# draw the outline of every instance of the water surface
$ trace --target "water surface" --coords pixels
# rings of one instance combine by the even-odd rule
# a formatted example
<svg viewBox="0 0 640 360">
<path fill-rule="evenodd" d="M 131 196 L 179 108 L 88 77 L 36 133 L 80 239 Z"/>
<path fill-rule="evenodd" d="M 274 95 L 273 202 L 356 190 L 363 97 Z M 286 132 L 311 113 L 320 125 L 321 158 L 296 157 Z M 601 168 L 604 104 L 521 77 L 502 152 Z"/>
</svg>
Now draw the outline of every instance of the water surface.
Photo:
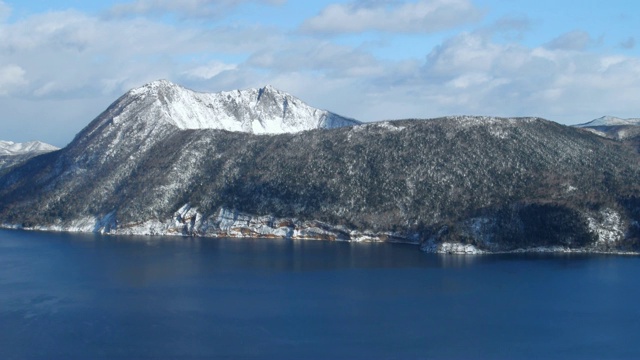
<svg viewBox="0 0 640 360">
<path fill-rule="evenodd" d="M 535 255 L 442 256 L 422 253 L 415 246 L 395 244 L 355 244 L 330 242 L 252 239 L 203 239 L 160 237 L 109 237 L 0 230 L 0 358 L 192 358 L 266 359 L 337 358 L 387 359 L 550 358 L 640 358 L 640 285 L 640 258 L 627 256 Z"/>
</svg>

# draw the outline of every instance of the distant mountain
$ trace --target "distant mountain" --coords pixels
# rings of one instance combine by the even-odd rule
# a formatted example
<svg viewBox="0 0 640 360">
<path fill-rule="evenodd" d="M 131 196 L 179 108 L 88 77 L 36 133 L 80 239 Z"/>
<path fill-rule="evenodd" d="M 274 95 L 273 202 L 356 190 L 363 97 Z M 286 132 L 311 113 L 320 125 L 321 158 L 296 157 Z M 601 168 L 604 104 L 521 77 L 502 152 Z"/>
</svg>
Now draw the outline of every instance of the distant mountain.
<svg viewBox="0 0 640 360">
<path fill-rule="evenodd" d="M 59 148 L 39 141 L 33 141 L 22 143 L 16 143 L 9 141 L 4 141 L 0 140 L 0 171 L 14 165 L 18 164 L 38 155 L 57 150 Z"/>
<path fill-rule="evenodd" d="M 9 141 L 4 141 L 0 140 L 0 156 L 11 155 L 16 155 L 35 154 L 48 152 L 60 149 L 55 146 L 38 141 L 33 141 L 22 143 L 16 143 Z"/>
<path fill-rule="evenodd" d="M 584 128 L 598 135 L 621 141 L 635 148 L 640 154 L 640 118 L 623 119 L 610 116 L 605 116 L 583 124 L 575 125 L 577 127 Z"/>
<path fill-rule="evenodd" d="M 603 116 L 603 117 L 590 121 L 586 123 L 575 125 L 577 127 L 588 127 L 593 128 L 607 126 L 605 127 L 614 126 L 636 126 L 640 125 L 640 118 L 636 118 L 624 119 L 616 117 L 610 116 Z"/>
</svg>

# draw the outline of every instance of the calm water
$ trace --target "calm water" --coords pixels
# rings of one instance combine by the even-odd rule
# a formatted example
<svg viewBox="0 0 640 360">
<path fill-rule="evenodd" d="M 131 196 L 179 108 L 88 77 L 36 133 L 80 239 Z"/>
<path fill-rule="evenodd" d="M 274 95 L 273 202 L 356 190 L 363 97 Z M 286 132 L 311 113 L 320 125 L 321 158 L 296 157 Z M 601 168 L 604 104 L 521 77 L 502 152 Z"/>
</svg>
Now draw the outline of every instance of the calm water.
<svg viewBox="0 0 640 360">
<path fill-rule="evenodd" d="M 594 256 L 441 256 L 421 253 L 415 246 L 387 244 L 354 244 L 309 241 L 120 237 L 0 231 L 0 359 L 45 358 L 197 358 L 262 359 L 339 358 L 386 359 L 441 358 L 640 358 L 640 257 Z"/>
</svg>

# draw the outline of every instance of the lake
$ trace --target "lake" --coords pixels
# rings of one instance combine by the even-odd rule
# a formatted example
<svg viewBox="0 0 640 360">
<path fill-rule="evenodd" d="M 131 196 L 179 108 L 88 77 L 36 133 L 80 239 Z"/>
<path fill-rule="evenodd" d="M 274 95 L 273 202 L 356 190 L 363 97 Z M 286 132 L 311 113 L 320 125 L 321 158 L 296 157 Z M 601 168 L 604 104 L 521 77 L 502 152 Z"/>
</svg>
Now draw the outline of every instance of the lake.
<svg viewBox="0 0 640 360">
<path fill-rule="evenodd" d="M 492 255 L 476 256 L 424 254 L 413 245 L 253 239 L 223 239 L 101 236 L 0 230 L 0 359 L 179 358 L 264 359 L 415 359 L 550 358 L 563 359 L 640 358 L 640 257 L 590 255 Z"/>
</svg>

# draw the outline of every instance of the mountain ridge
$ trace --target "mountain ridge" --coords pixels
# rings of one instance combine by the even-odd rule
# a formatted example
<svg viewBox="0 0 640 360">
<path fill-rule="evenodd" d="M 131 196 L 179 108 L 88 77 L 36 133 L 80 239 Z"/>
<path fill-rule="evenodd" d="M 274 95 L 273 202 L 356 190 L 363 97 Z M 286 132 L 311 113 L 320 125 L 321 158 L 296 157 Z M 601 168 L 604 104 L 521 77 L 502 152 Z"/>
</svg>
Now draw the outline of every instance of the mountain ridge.
<svg viewBox="0 0 640 360">
<path fill-rule="evenodd" d="M 631 118 L 625 119 L 613 116 L 602 116 L 602 117 L 595 119 L 585 123 L 573 125 L 579 127 L 591 127 L 614 126 L 636 126 L 640 125 L 640 118 Z"/>
<path fill-rule="evenodd" d="M 29 153 L 40 153 L 58 150 L 59 148 L 49 144 L 39 141 L 32 141 L 21 143 L 17 143 L 10 141 L 0 140 L 0 156 L 5 155 L 21 155 Z"/>
<path fill-rule="evenodd" d="M 586 129 L 598 135 L 625 142 L 636 148 L 640 153 L 640 118 L 632 118 L 626 119 L 610 116 L 604 116 L 586 123 L 575 125 L 575 127 Z"/>
<path fill-rule="evenodd" d="M 0 175 L 0 224 L 5 227 L 44 230 L 78 231 L 126 234 L 257 237 L 359 241 L 395 241 L 419 244 L 424 251 L 464 253 L 519 251 L 622 252 L 640 250 L 640 183 L 628 180 L 640 178 L 640 155 L 625 143 L 595 135 L 586 129 L 565 126 L 539 118 L 507 118 L 468 116 L 388 121 L 265 135 L 225 129 L 180 124 L 183 109 L 166 108 L 194 97 L 192 92 L 162 81 L 125 93 L 77 135 L 66 148 L 30 159 Z M 263 104 L 267 114 L 283 114 L 285 101 L 272 89 L 245 92 L 253 104 Z M 246 103 L 241 91 L 217 96 L 222 98 L 231 109 Z M 317 117 L 300 118 L 305 124 L 316 124 Z M 248 119 L 258 119 L 254 106 Z"/>
<path fill-rule="evenodd" d="M 623 145 L 579 130 L 537 118 L 507 119 L 481 117 L 450 117 L 441 119 L 392 121 L 350 127 L 266 136 L 212 129 L 174 131 L 135 158 L 121 149 L 110 156 L 67 150 L 28 162 L 0 180 L 0 219 L 7 226 L 46 230 L 95 231 L 118 234 L 163 234 L 167 235 L 280 237 L 340 240 L 400 241 L 421 244 L 424 251 L 478 253 L 540 248 L 567 251 L 625 251 L 634 248 L 638 216 L 638 188 L 626 180 L 640 175 L 637 155 Z"/>
<path fill-rule="evenodd" d="M 11 167 L 21 163 L 35 156 L 58 150 L 59 148 L 49 144 L 39 141 L 32 141 L 21 143 L 16 143 L 12 141 L 8 141 L 0 140 L 0 173 Z"/>
<path fill-rule="evenodd" d="M 158 80 L 127 92 L 123 97 L 137 103 L 136 107 L 144 106 L 147 113 L 176 126 L 181 130 L 192 129 L 217 129 L 231 131 L 239 131 L 257 134 L 273 134 L 303 131 L 318 128 L 330 128 L 361 124 L 357 120 L 346 118 L 325 110 L 313 108 L 294 96 L 268 85 L 264 87 L 214 93 L 196 92 L 165 80 Z M 115 117 L 112 122 L 117 123 L 119 119 Z"/>
</svg>

